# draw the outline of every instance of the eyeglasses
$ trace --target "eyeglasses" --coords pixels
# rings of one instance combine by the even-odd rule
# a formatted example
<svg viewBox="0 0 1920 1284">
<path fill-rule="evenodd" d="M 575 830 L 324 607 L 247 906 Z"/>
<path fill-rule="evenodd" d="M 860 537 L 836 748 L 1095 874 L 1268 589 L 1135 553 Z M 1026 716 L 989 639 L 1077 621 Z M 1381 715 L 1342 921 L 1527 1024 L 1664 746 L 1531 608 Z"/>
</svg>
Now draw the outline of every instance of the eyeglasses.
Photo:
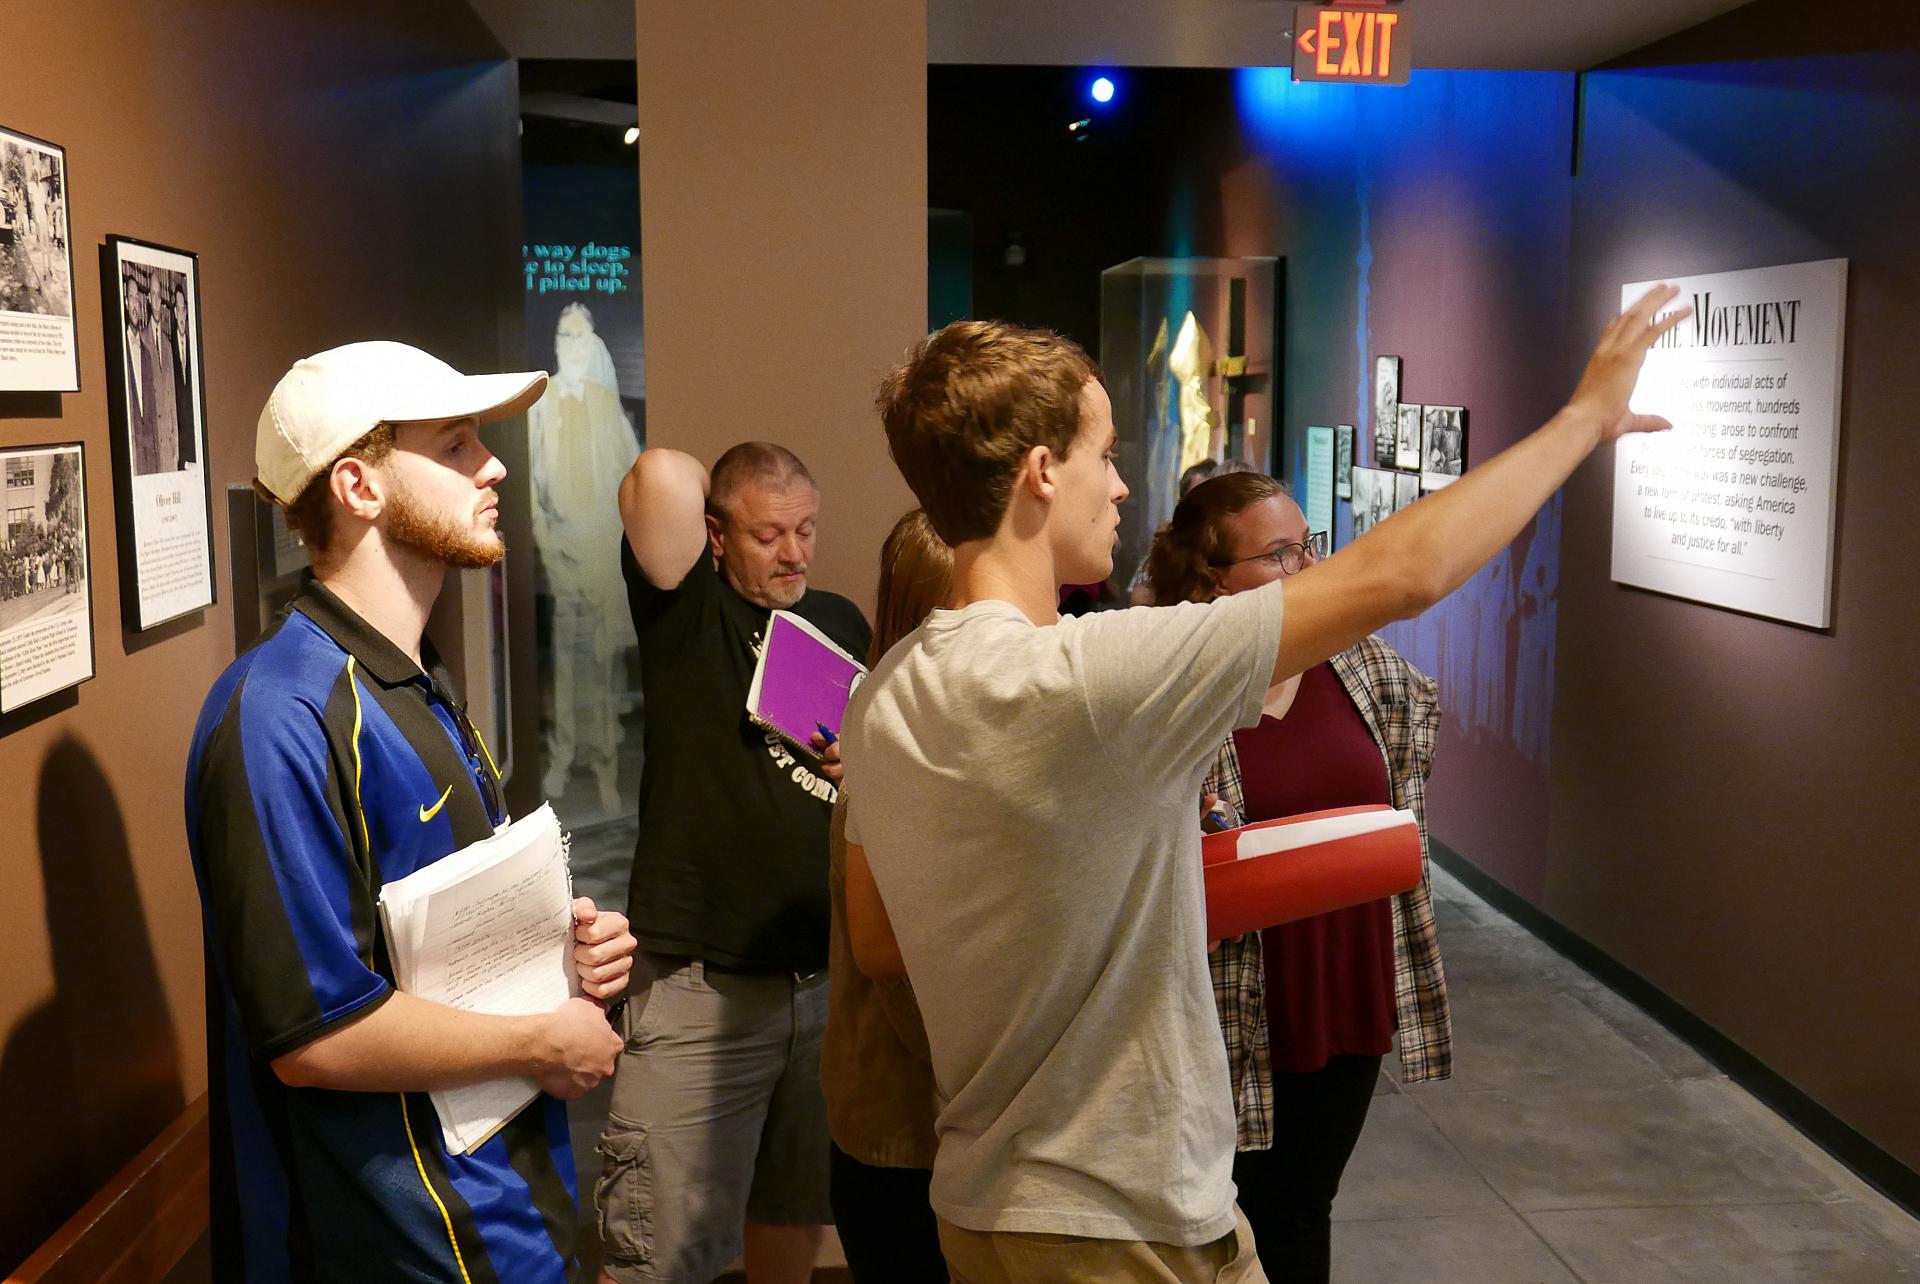
<svg viewBox="0 0 1920 1284">
<path fill-rule="evenodd" d="M 1312 561 L 1322 560 L 1328 555 L 1329 541 L 1328 531 L 1309 533 L 1305 542 L 1286 543 L 1272 549 L 1243 558 L 1212 563 L 1217 567 L 1223 569 L 1246 562 L 1265 560 L 1277 564 L 1284 575 L 1299 574 Z"/>
<path fill-rule="evenodd" d="M 429 677 L 429 683 L 436 694 L 453 714 L 460 741 L 460 748 L 481 791 L 490 820 L 497 825 L 505 819 L 504 801 L 500 791 L 497 769 L 477 729 L 473 724 L 464 705 L 451 697 L 437 681 Z"/>
</svg>

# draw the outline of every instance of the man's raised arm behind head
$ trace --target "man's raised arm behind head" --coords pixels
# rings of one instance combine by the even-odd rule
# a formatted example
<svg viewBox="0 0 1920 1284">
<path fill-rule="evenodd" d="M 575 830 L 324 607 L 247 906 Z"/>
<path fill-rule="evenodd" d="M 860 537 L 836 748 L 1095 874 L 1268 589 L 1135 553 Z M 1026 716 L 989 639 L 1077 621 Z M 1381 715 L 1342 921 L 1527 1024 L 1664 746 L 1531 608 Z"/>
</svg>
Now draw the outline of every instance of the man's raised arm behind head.
<svg viewBox="0 0 1920 1284">
<path fill-rule="evenodd" d="M 660 448 L 643 451 L 619 483 L 618 502 L 627 541 L 641 570 L 657 589 L 676 589 L 708 548 L 705 508 L 710 478 L 707 469 L 691 456 L 675 450 Z"/>
<path fill-rule="evenodd" d="M 1593 449 L 1630 432 L 1663 431 L 1671 426 L 1665 419 L 1631 414 L 1628 403 L 1646 354 L 1655 341 L 1691 312 L 1686 307 L 1664 315 L 1659 311 L 1678 294 L 1672 285 L 1650 291 L 1607 327 L 1569 403 L 1542 427 L 1491 460 L 1373 529 L 1340 555 L 1281 582 L 1285 596 L 1285 621 L 1272 678 L 1277 683 L 1313 667 L 1388 623 L 1421 613 L 1456 589 L 1512 541 Z"/>
</svg>

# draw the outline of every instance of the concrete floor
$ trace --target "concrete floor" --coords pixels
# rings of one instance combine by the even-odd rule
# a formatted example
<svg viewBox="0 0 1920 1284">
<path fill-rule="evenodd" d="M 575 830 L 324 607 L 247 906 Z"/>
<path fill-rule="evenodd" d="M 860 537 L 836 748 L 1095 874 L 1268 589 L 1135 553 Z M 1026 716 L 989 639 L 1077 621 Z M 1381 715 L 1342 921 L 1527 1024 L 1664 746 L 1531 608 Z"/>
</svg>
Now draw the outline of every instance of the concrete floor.
<svg viewBox="0 0 1920 1284">
<path fill-rule="evenodd" d="M 1385 1074 L 1335 1209 L 1334 1280 L 1348 1284 L 1872 1284 L 1920 1278 L 1920 1223 L 1881 1197 L 1643 1014 L 1436 869 L 1436 906 L 1456 1025 L 1456 1077 L 1442 1084 L 1403 1086 Z M 576 881 L 612 898 L 632 848 L 632 829 L 615 825 L 576 835 Z M 597 1165 L 592 1145 L 605 1109 L 604 1088 L 571 1111 L 582 1190 L 590 1193 Z M 821 1265 L 840 1265 L 839 1245 L 829 1239 Z M 207 1279 L 198 1263 L 178 1281 Z"/>
<path fill-rule="evenodd" d="M 1447 1083 L 1405 1086 L 1384 1077 L 1335 1209 L 1335 1280 L 1361 1282 L 1675 1284 L 1862 1284 L 1920 1277 L 1920 1223 L 1872 1190 L 1641 1012 L 1436 869 L 1436 908 L 1455 1021 L 1455 1077 Z"/>
</svg>

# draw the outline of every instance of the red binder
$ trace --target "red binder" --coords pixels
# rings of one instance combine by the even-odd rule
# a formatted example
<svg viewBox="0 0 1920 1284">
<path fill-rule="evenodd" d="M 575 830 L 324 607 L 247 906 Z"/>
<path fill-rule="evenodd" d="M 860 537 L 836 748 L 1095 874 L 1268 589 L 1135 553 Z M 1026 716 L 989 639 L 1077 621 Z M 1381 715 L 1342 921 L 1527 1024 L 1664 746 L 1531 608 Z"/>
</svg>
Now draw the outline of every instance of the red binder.
<svg viewBox="0 0 1920 1284">
<path fill-rule="evenodd" d="M 1223 939 L 1408 891 L 1420 884 L 1422 868 L 1418 827 L 1413 813 L 1377 805 L 1326 810 L 1262 822 L 1203 837 L 1204 876 L 1210 939 Z"/>
</svg>

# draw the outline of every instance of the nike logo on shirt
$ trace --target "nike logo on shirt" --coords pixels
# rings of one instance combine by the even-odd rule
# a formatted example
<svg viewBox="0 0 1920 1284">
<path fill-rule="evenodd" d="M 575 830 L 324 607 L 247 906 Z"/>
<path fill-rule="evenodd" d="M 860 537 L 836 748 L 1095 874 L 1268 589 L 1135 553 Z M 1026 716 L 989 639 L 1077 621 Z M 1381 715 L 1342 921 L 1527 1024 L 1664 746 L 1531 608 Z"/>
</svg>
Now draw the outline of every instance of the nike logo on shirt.
<svg viewBox="0 0 1920 1284">
<path fill-rule="evenodd" d="M 424 805 L 419 807 L 419 819 L 422 824 L 431 820 L 443 807 L 450 795 L 452 786 L 450 784 L 431 808 Z"/>
</svg>

